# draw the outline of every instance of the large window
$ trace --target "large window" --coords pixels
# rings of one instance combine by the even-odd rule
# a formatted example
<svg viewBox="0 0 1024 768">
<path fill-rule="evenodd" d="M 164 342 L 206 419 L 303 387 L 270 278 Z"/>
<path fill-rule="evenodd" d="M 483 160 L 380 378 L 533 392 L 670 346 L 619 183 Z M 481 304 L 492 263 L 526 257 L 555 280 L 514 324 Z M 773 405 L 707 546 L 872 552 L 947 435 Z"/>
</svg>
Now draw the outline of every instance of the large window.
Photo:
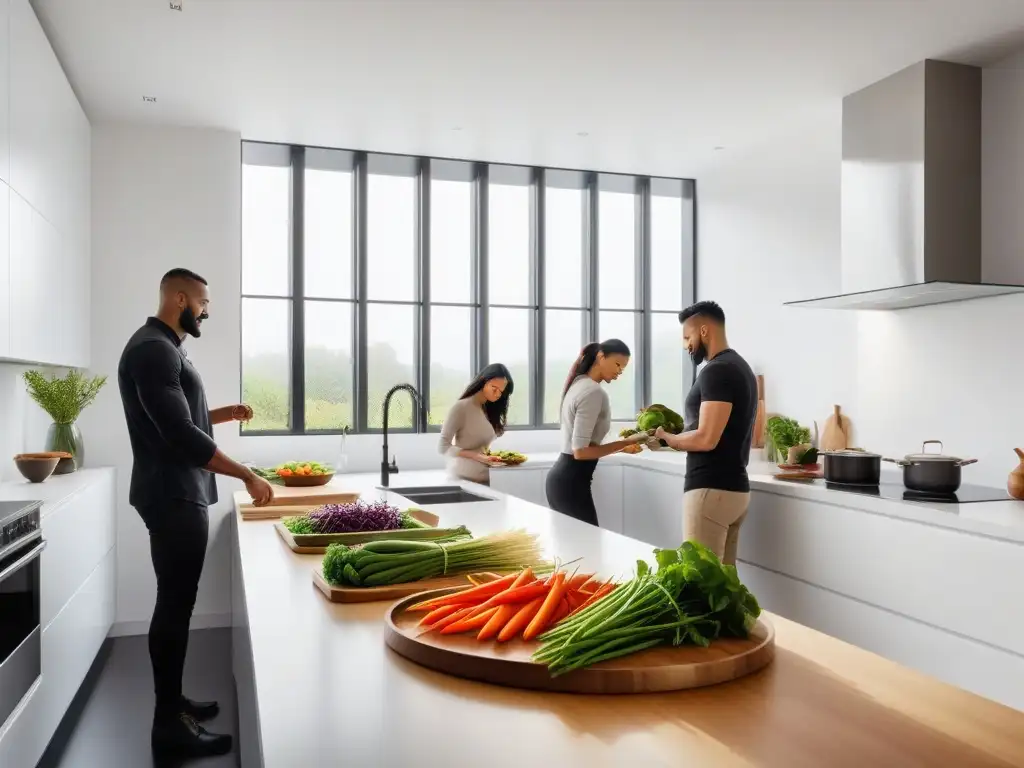
<svg viewBox="0 0 1024 768">
<path fill-rule="evenodd" d="M 388 428 L 411 430 L 437 429 L 476 372 L 492 361 L 507 365 L 516 384 L 509 415 L 510 428 L 555 427 L 565 378 L 583 343 L 615 336 L 630 345 L 634 356 L 624 376 L 608 386 L 615 420 L 631 420 L 641 405 L 657 401 L 679 409 L 693 373 L 682 349 L 677 312 L 693 301 L 694 185 L 691 181 L 502 165 L 247 142 L 243 144 L 242 319 L 242 395 L 255 409 L 255 419 L 244 427 L 247 434 L 365 432 L 381 429 L 383 396 L 394 384 L 411 383 L 424 397 L 427 418 L 421 418 L 404 393 L 393 398 Z"/>
</svg>

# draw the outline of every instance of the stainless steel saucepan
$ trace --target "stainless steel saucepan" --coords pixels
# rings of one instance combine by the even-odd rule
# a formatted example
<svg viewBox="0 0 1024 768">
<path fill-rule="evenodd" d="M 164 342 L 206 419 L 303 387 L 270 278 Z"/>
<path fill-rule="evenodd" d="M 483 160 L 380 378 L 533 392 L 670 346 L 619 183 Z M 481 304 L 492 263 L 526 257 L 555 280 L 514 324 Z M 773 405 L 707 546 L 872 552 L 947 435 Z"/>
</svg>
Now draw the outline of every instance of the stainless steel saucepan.
<svg viewBox="0 0 1024 768">
<path fill-rule="evenodd" d="M 923 442 L 921 454 L 907 454 L 903 459 L 884 458 L 885 461 L 893 463 L 902 468 L 904 485 L 908 489 L 925 493 L 946 494 L 953 494 L 960 488 L 962 476 L 961 467 L 977 462 L 977 459 L 963 459 L 942 454 L 943 447 L 941 441 L 930 440 Z M 938 452 L 928 452 L 928 445 L 938 445 Z"/>
</svg>

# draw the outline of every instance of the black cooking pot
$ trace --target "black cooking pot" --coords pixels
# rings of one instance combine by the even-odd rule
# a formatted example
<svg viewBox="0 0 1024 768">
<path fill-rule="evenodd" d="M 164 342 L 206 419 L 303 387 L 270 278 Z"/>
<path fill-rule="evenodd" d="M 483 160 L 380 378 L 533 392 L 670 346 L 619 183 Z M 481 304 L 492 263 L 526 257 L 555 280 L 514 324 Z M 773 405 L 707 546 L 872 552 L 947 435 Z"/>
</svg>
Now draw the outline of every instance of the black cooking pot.
<svg viewBox="0 0 1024 768">
<path fill-rule="evenodd" d="M 938 494 L 953 494 L 960 488 L 962 475 L 961 467 L 977 462 L 977 459 L 964 459 L 942 455 L 942 441 L 928 440 L 922 446 L 922 454 L 907 454 L 903 459 L 884 459 L 902 467 L 904 486 L 910 490 Z M 927 453 L 928 444 L 939 445 L 939 453 Z"/>
<path fill-rule="evenodd" d="M 880 466 L 882 458 L 879 454 L 869 453 L 864 451 L 846 450 L 842 451 L 822 452 L 821 455 L 823 463 L 823 475 L 826 482 L 847 485 L 865 486 L 878 485 L 880 480 Z"/>
</svg>

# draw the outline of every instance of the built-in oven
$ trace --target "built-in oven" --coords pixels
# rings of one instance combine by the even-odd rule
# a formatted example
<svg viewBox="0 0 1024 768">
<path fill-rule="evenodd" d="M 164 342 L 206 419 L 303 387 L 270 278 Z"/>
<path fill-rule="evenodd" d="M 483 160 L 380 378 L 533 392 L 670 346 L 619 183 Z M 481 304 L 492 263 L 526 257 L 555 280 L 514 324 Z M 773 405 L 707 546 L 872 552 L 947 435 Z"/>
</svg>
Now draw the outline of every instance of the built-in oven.
<svg viewBox="0 0 1024 768">
<path fill-rule="evenodd" d="M 40 578 L 40 556 L 45 546 L 42 534 L 39 502 L 0 502 L 0 729 L 41 674 Z"/>
</svg>

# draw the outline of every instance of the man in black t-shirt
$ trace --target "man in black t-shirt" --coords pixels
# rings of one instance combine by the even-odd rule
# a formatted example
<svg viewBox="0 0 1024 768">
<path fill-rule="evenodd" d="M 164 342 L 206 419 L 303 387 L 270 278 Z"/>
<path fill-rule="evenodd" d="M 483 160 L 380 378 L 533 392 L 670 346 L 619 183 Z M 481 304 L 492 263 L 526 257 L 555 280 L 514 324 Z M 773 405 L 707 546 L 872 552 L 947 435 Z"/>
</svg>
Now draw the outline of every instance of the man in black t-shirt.
<svg viewBox="0 0 1024 768">
<path fill-rule="evenodd" d="M 695 540 L 713 550 L 724 563 L 735 564 L 739 530 L 749 504 L 748 462 L 757 407 L 757 387 L 755 375 L 744 359 L 729 347 L 726 336 L 724 311 L 714 302 L 702 300 L 680 313 L 684 345 L 695 365 L 705 364 L 686 398 L 684 415 L 685 429 L 681 435 L 671 435 L 659 429 L 656 436 L 666 441 L 671 448 L 688 452 L 684 491 L 684 540 Z"/>
</svg>

